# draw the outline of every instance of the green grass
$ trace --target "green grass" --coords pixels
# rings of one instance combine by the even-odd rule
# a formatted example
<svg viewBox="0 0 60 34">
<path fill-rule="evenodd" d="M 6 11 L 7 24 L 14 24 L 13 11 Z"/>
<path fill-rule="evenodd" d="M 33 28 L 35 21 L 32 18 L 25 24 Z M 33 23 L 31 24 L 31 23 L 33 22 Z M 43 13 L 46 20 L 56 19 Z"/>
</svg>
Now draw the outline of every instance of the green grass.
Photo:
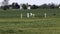
<svg viewBox="0 0 60 34">
<path fill-rule="evenodd" d="M 35 18 L 42 18 L 44 15 L 44 13 L 47 13 L 47 17 L 60 17 L 60 9 L 37 9 L 25 10 L 12 10 L 10 9 L 5 11 L 0 9 L 0 18 L 14 18 L 14 17 L 16 18 L 20 17 L 21 13 L 23 14 L 23 18 L 26 18 L 26 14 L 28 13 L 32 13 L 35 14 Z M 57 15 L 54 15 L 55 14 Z"/>
<path fill-rule="evenodd" d="M 7 10 L 5 11 L 0 9 L 0 34 L 60 34 L 60 9 L 39 9 L 25 10 L 13 10 L 9 9 L 11 10 Z M 30 12 L 29 13 L 31 12 L 35 14 L 36 14 L 35 18 L 26 18 L 26 13 Z M 47 15 L 47 18 L 44 18 L 43 15 L 46 11 Z M 23 18 L 21 20 L 20 16 L 21 12 L 23 14 Z M 55 16 L 52 14 L 57 14 Z"/>
<path fill-rule="evenodd" d="M 3 34 L 60 34 L 60 18 L 48 18 L 44 19 L 46 18 L 43 18 L 39 19 L 19 19 L 18 21 L 14 19 L 3 19 L 1 20 L 0 18 L 0 33 Z"/>
</svg>

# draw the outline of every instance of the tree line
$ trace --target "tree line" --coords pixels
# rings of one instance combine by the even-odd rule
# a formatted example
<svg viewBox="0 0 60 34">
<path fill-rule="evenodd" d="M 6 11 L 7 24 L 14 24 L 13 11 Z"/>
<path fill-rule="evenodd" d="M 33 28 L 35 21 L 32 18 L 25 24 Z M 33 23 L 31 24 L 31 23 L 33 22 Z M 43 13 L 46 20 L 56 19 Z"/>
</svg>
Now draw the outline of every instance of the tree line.
<svg viewBox="0 0 60 34">
<path fill-rule="evenodd" d="M 28 3 L 26 4 L 22 4 L 22 8 L 25 9 L 27 9 L 28 5 L 31 9 L 56 9 L 60 7 L 60 3 L 59 5 L 52 4 L 54 3 L 48 4 L 44 4 L 37 6 L 39 5 L 29 5 Z M 10 5 L 1 6 L 2 9 L 6 10 L 10 8 L 15 9 L 20 9 L 20 5 L 17 3 L 13 3 Z"/>
</svg>

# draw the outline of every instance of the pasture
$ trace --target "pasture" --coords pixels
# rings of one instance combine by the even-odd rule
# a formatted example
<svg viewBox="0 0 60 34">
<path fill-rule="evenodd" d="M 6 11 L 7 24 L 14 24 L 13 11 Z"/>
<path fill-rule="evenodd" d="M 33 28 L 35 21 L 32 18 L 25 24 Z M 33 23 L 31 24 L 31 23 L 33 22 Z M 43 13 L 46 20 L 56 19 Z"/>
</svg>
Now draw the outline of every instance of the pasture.
<svg viewBox="0 0 60 34">
<path fill-rule="evenodd" d="M 0 34 L 60 34 L 60 9 L 39 9 L 25 10 L 13 10 L 9 9 L 11 10 L 7 10 L 5 11 L 0 9 Z M 31 13 L 29 12 L 36 14 L 34 18 L 28 18 L 26 17 L 26 13 Z M 20 16 L 21 12 L 23 14 L 23 18 L 21 20 Z M 44 13 L 47 13 L 47 18 L 44 18 Z"/>
</svg>

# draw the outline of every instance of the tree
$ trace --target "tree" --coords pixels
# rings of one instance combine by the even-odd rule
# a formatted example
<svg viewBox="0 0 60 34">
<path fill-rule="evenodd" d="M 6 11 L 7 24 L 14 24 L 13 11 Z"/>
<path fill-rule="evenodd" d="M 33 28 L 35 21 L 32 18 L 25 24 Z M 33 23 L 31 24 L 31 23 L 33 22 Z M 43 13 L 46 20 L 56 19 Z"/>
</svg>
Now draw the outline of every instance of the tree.
<svg viewBox="0 0 60 34">
<path fill-rule="evenodd" d="M 9 6 L 7 5 L 2 8 L 5 10 L 9 9 Z"/>
<path fill-rule="evenodd" d="M 15 9 L 19 9 L 21 7 L 17 4 L 19 3 L 12 3 L 12 8 Z"/>
<path fill-rule="evenodd" d="M 56 7 L 54 6 L 56 5 L 52 4 L 51 3 L 50 8 L 54 9 Z"/>
<path fill-rule="evenodd" d="M 43 4 L 38 7 L 44 9 L 46 9 L 50 7 L 46 4 Z"/>
<path fill-rule="evenodd" d="M 22 5 L 23 9 L 27 9 L 27 5 L 25 4 Z"/>
<path fill-rule="evenodd" d="M 58 5 L 56 5 L 53 3 L 47 5 L 51 8 L 49 9 L 54 9 L 59 8 Z"/>
<path fill-rule="evenodd" d="M 47 6 L 47 4 L 43 4 L 39 6 L 39 8 L 46 9 L 55 9 L 59 7 L 53 3 L 50 4 L 50 2 Z"/>
<path fill-rule="evenodd" d="M 37 9 L 39 7 L 37 5 L 33 5 L 32 4 L 31 9 Z"/>
<path fill-rule="evenodd" d="M 14 10 L 15 6 L 14 4 L 16 3 L 12 3 L 12 7 Z"/>
</svg>

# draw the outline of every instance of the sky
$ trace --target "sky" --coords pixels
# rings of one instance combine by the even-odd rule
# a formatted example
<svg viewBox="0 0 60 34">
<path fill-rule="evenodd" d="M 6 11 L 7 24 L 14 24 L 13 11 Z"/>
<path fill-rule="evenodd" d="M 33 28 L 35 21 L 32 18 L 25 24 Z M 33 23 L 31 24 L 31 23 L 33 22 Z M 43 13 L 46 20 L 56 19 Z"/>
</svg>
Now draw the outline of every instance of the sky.
<svg viewBox="0 0 60 34">
<path fill-rule="evenodd" d="M 60 2 L 60 0 L 9 0 L 9 4 L 13 4 L 11 3 L 16 2 L 19 4 L 23 3 L 21 4 L 26 3 L 33 5 L 33 4 L 40 5 L 45 3 L 49 4 L 47 3 L 52 3 L 59 4 Z M 2 1 L 4 0 L 0 0 L 0 4 Z"/>
</svg>

